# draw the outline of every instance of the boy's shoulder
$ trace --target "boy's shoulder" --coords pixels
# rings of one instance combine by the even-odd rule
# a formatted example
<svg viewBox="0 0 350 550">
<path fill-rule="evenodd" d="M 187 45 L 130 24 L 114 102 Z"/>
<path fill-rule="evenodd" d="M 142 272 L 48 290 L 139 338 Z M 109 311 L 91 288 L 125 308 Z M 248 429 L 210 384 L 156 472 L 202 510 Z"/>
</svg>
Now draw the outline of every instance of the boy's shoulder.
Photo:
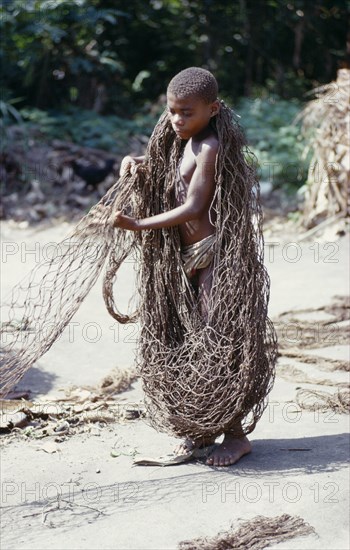
<svg viewBox="0 0 350 550">
<path fill-rule="evenodd" d="M 195 156 L 207 157 L 208 159 L 215 158 L 218 151 L 219 146 L 219 142 L 217 136 L 213 133 L 209 134 L 199 141 L 193 143 L 192 149 Z"/>
</svg>

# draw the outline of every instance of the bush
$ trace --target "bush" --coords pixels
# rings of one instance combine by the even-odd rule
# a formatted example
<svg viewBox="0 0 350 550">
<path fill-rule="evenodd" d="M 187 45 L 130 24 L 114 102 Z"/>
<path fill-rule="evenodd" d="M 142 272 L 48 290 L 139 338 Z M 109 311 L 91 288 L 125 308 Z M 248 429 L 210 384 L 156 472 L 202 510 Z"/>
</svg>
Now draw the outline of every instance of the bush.
<svg viewBox="0 0 350 550">
<path fill-rule="evenodd" d="M 300 132 L 300 126 L 293 122 L 301 107 L 301 103 L 296 100 L 285 100 L 275 97 L 254 99 L 241 98 L 233 109 L 240 117 L 239 121 L 247 136 L 250 147 L 258 159 L 260 180 L 272 183 L 273 187 L 282 187 L 287 191 L 293 192 L 306 182 L 309 159 L 302 160 L 302 152 L 305 145 Z M 93 111 L 70 108 L 63 111 L 45 111 L 34 108 L 22 109 L 19 113 L 25 129 L 35 130 L 36 138 L 44 141 L 59 139 L 73 142 L 83 146 L 107 150 L 113 153 L 123 155 L 129 152 L 131 137 L 150 136 L 161 110 L 160 105 L 157 113 L 151 115 L 149 111 L 142 112 L 131 119 L 122 118 L 116 115 L 99 115 Z M 230 105 L 230 100 L 226 101 Z"/>
<path fill-rule="evenodd" d="M 302 104 L 296 100 L 284 100 L 271 95 L 270 97 L 253 99 L 249 98 L 241 98 L 233 110 L 240 116 L 240 123 L 245 131 L 250 147 L 257 157 L 259 164 L 259 173 L 261 181 L 269 181 L 275 187 L 283 187 L 287 190 L 294 190 L 304 184 L 307 178 L 308 159 L 301 160 L 304 144 L 300 131 L 300 126 L 292 122 L 301 109 Z"/>
<path fill-rule="evenodd" d="M 121 154 L 127 153 L 127 148 L 131 137 L 142 135 L 149 136 L 156 122 L 155 118 L 150 115 L 143 115 L 132 120 L 121 118 L 115 115 L 105 116 L 99 115 L 92 111 L 74 109 L 64 112 L 49 112 L 31 108 L 20 110 L 26 127 L 39 130 L 43 140 L 57 139 L 71 141 L 83 146 L 102 149 Z"/>
</svg>

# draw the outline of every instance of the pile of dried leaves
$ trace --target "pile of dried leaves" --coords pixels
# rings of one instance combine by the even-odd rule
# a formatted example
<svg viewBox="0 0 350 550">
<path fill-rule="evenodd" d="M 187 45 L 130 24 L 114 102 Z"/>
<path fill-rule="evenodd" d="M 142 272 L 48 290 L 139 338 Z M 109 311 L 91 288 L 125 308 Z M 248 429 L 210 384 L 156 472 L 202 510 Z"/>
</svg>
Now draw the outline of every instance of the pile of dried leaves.
<svg viewBox="0 0 350 550">
<path fill-rule="evenodd" d="M 134 420 L 145 416 L 144 408 L 142 403 L 131 403 L 120 400 L 117 396 L 120 392 L 126 391 L 137 378 L 135 370 L 125 370 L 115 369 L 95 387 L 73 387 L 65 391 L 65 395 L 48 401 L 41 401 L 33 402 L 26 399 L 6 399 L 0 400 L 1 413 L 0 433 L 7 434 L 11 437 L 22 437 L 36 439 L 41 439 L 52 435 L 56 443 L 62 442 L 68 437 L 78 433 L 88 432 L 94 434 L 98 434 L 100 429 L 109 424 Z"/>
</svg>

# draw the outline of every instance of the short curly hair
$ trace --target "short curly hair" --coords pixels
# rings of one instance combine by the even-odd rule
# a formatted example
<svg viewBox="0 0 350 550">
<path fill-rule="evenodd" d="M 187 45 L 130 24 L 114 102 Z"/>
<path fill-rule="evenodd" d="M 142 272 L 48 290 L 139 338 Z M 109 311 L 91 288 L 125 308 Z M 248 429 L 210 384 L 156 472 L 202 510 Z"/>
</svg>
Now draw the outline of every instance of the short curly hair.
<svg viewBox="0 0 350 550">
<path fill-rule="evenodd" d="M 218 93 L 218 84 L 214 76 L 207 70 L 197 67 L 191 67 L 181 71 L 173 77 L 168 86 L 167 92 L 169 92 L 179 99 L 183 99 L 190 96 L 195 96 L 201 98 L 207 103 L 212 103 L 217 99 Z"/>
</svg>

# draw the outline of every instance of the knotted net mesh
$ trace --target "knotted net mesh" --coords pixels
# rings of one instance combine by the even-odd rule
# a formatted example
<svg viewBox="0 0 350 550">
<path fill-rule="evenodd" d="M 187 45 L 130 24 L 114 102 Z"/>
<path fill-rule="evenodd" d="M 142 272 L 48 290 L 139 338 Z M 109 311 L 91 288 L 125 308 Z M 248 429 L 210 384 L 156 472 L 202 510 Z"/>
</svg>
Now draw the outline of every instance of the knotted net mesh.
<svg viewBox="0 0 350 550">
<path fill-rule="evenodd" d="M 121 210 L 137 218 L 149 217 L 175 207 L 175 183 L 178 166 L 185 144 L 173 131 L 166 111 L 161 117 L 150 139 L 144 161 L 135 174 L 122 177 L 79 223 L 70 237 L 61 242 L 57 256 L 35 267 L 25 280 L 15 286 L 9 303 L 4 305 L 7 318 L 1 329 L 3 343 L 1 373 L 2 395 L 6 394 L 40 356 L 48 350 L 65 328 L 96 281 L 106 263 L 102 293 L 109 313 L 120 323 L 140 322 L 140 335 L 136 362 L 143 384 L 145 399 L 151 423 L 156 427 L 179 436 L 202 437 L 217 435 L 227 430 L 251 433 L 267 404 L 266 399 L 273 383 L 277 349 L 276 334 L 267 314 L 269 295 L 269 279 L 263 263 L 262 215 L 259 199 L 259 187 L 252 155 L 246 146 L 243 135 L 229 108 L 222 102 L 220 111 L 212 123 L 219 142 L 216 166 L 216 191 L 211 205 L 216 214 L 215 229 L 216 238 L 207 319 L 201 315 L 197 290 L 186 276 L 181 263 L 181 243 L 177 227 L 135 233 L 112 228 L 113 212 Z M 114 295 L 119 291 L 115 281 L 120 266 L 130 254 L 138 259 L 138 310 L 131 314 L 122 314 L 117 308 Z"/>
</svg>

